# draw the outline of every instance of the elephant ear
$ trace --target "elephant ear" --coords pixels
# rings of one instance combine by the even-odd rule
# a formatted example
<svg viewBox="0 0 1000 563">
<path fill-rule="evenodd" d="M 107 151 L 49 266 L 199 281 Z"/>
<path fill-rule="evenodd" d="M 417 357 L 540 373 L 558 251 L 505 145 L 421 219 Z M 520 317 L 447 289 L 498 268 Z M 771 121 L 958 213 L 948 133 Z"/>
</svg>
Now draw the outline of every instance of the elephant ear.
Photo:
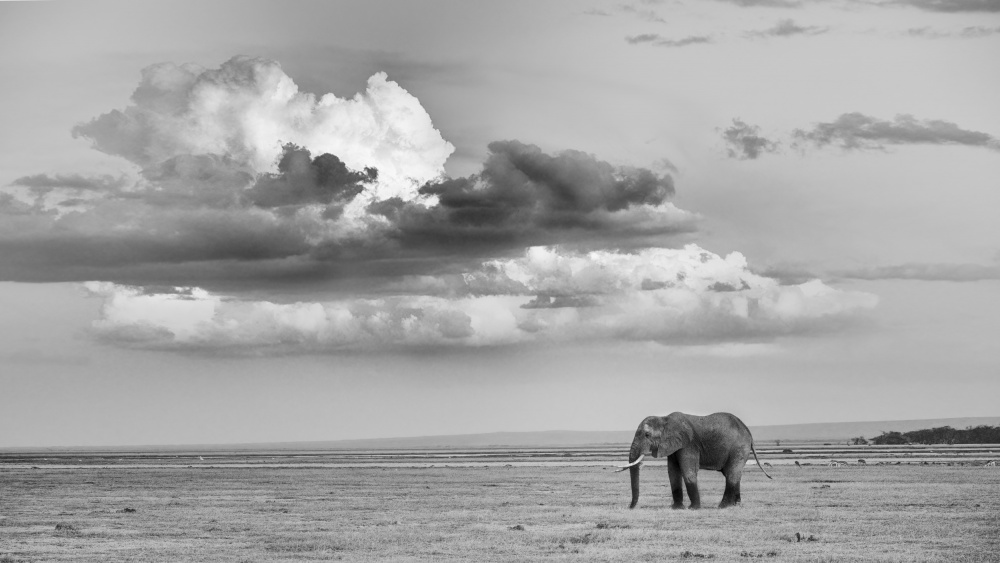
<svg viewBox="0 0 1000 563">
<path fill-rule="evenodd" d="M 666 452 L 660 454 L 661 456 L 665 455 L 669 455 L 685 446 L 688 442 L 679 435 L 670 435 L 663 440 L 663 444 L 661 448 L 662 452 Z"/>
<path fill-rule="evenodd" d="M 678 450 L 686 446 L 693 440 L 694 432 L 689 421 L 685 419 L 675 419 L 674 414 L 667 418 L 666 430 L 662 442 L 665 453 L 669 455 Z"/>
</svg>

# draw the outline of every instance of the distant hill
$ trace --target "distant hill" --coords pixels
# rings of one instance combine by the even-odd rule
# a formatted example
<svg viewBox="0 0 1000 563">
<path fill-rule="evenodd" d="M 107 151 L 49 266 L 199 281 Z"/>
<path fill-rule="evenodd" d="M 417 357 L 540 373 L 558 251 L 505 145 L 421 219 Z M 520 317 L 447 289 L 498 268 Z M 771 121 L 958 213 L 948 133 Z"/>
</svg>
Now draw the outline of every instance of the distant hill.
<svg viewBox="0 0 1000 563">
<path fill-rule="evenodd" d="M 271 449 L 407 449 L 430 448 L 517 447 L 583 446 L 589 445 L 626 444 L 630 442 L 634 434 L 633 429 L 617 431 L 558 431 L 512 432 L 351 440 L 268 444 L 258 445 Z M 907 431 L 944 426 L 959 428 L 980 425 L 1000 425 L 1000 416 L 938 419 L 797 424 L 791 425 L 750 426 L 756 442 L 772 441 L 777 439 L 790 441 L 843 440 L 859 436 L 874 437 L 885 431 Z"/>
<path fill-rule="evenodd" d="M 564 430 L 525 432 L 503 432 L 472 434 L 346 440 L 267 443 L 127 446 L 109 447 L 84 447 L 11 448 L 4 451 L 44 450 L 53 452 L 66 451 L 192 451 L 376 449 L 478 448 L 499 447 L 569 447 L 599 445 L 624 445 L 630 443 L 635 429 L 614 431 L 572 431 Z M 884 421 L 848 422 L 750 426 L 755 440 L 759 445 L 778 440 L 791 442 L 800 441 L 838 441 L 860 436 L 871 438 L 887 431 L 905 432 L 944 426 L 960 429 L 980 425 L 1000 426 L 1000 416 L 956 418 Z"/>
<path fill-rule="evenodd" d="M 870 438 L 889 431 L 906 432 L 916 430 L 947 426 L 962 430 L 969 426 L 988 425 L 993 426 L 1000 425 L 1000 417 L 967 417 L 960 418 L 882 421 L 827 423 L 763 426 L 750 427 L 756 442 L 779 439 L 784 440 L 844 440 L 859 436 Z"/>
</svg>

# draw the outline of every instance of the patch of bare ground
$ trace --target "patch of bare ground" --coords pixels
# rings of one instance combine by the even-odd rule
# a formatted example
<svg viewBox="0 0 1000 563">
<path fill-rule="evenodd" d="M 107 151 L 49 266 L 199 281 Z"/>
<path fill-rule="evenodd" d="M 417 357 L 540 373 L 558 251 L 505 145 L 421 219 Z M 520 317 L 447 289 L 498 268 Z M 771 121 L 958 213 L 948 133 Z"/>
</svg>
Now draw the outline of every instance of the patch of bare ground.
<svg viewBox="0 0 1000 563">
<path fill-rule="evenodd" d="M 127 562 L 208 561 L 498 561 L 744 561 L 756 558 L 771 561 L 995 561 L 1000 549 L 1000 470 L 969 466 L 881 466 L 855 469 L 772 467 L 773 482 L 748 467 L 742 485 L 743 505 L 731 509 L 671 510 L 666 467 L 649 466 L 642 470 L 642 495 L 637 509 L 629 510 L 628 476 L 600 467 L 525 467 L 392 469 L 281 468 L 188 469 L 184 467 L 115 469 L 0 468 L 0 562 L 77 561 Z M 704 506 L 713 507 L 720 499 L 724 485 L 718 473 L 699 474 Z"/>
</svg>

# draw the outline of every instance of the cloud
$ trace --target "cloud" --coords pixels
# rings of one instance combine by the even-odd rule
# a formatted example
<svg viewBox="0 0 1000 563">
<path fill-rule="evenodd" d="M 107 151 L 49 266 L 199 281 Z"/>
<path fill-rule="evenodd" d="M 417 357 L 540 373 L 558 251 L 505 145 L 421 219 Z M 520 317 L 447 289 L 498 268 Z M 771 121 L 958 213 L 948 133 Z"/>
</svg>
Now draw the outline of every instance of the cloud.
<svg viewBox="0 0 1000 563">
<path fill-rule="evenodd" d="M 846 150 L 861 149 L 881 149 L 887 144 L 893 145 L 906 144 L 947 144 L 985 147 L 995 150 L 1000 150 L 1000 140 L 986 133 L 962 129 L 953 123 L 940 120 L 919 120 L 909 115 L 899 115 L 892 121 L 878 119 L 859 113 L 848 113 L 842 115 L 832 122 L 816 124 L 811 130 L 794 130 L 793 137 L 797 143 L 814 145 L 818 147 L 835 144 Z"/>
<path fill-rule="evenodd" d="M 954 12 L 995 12 L 1000 11 L 1000 0 L 857 0 L 865 5 L 882 7 L 895 6 L 908 6 L 928 11 L 949 13 Z M 796 0 L 719 0 L 744 7 L 798 8 L 804 6 L 803 2 Z"/>
<path fill-rule="evenodd" d="M 823 275 L 802 264 L 789 264 L 778 264 L 754 270 L 759 275 L 777 280 L 781 285 L 796 285 L 823 278 Z"/>
<path fill-rule="evenodd" d="M 796 35 L 817 35 L 827 32 L 830 28 L 817 26 L 801 26 L 797 24 L 791 19 L 785 19 L 779 21 L 776 25 L 768 29 L 759 31 L 751 32 L 749 35 L 763 37 L 788 37 Z"/>
<path fill-rule="evenodd" d="M 764 153 L 772 153 L 777 151 L 778 143 L 770 140 L 760 135 L 760 128 L 746 123 L 735 117 L 732 126 L 722 131 L 723 138 L 727 144 L 727 155 L 731 158 L 736 158 L 742 160 L 755 159 Z"/>
<path fill-rule="evenodd" d="M 15 281 L 81 281 L 103 304 L 92 331 L 103 341 L 120 346 L 215 353 L 328 353 L 349 350 L 452 348 L 580 341 L 647 341 L 673 344 L 742 342 L 842 329 L 858 320 L 877 302 L 872 295 L 837 290 L 816 280 L 791 285 L 751 272 L 738 252 L 722 258 L 693 245 L 670 250 L 695 229 L 700 216 L 673 206 L 674 180 L 662 170 L 615 165 L 578 150 L 551 152 L 518 140 L 493 141 L 479 173 L 457 178 L 444 177 L 442 165 L 453 149 L 440 136 L 418 101 L 381 73 L 370 78 L 366 91 L 349 99 L 305 94 L 271 61 L 237 57 L 212 70 L 167 64 L 147 68 L 129 106 L 103 115 L 73 130 L 101 151 L 128 159 L 139 168 L 130 178 L 29 175 L 0 191 L 0 279 Z M 737 138 L 744 155 L 770 150 L 754 128 L 738 121 L 746 129 Z"/>
<path fill-rule="evenodd" d="M 218 155 L 251 173 L 272 172 L 285 143 L 293 143 L 319 153 L 335 154 L 350 168 L 376 167 L 380 173 L 374 197 L 410 197 L 422 183 L 442 176 L 444 163 L 455 147 L 442 139 L 420 102 L 381 72 L 370 77 L 366 91 L 347 100 L 328 94 L 319 98 L 301 91 L 275 61 L 240 56 L 232 58 L 217 69 L 206 69 L 190 64 L 161 63 L 146 68 L 127 108 L 109 112 L 73 129 L 73 136 L 90 139 L 95 149 L 125 158 L 145 169 L 181 155 Z"/>
<path fill-rule="evenodd" d="M 941 12 L 1000 12 L 1000 0 L 895 0 L 885 4 L 891 4 L 909 6 L 928 11 Z"/>
<path fill-rule="evenodd" d="M 554 247 L 531 247 L 518 258 L 489 261 L 463 275 L 450 296 L 402 295 L 381 298 L 289 303 L 240 300 L 190 288 L 153 293 L 111 283 L 87 283 L 88 291 L 104 300 L 100 319 L 92 327 L 100 339 L 123 346 L 190 351 L 222 351 L 232 353 L 331 352 L 388 348 L 494 346 L 531 343 L 599 340 L 646 341 L 665 343 L 729 343 L 835 330 L 857 320 L 878 301 L 872 294 L 836 290 L 816 280 L 788 287 L 751 272 L 739 252 L 723 258 L 691 244 L 683 249 L 646 249 L 632 253 L 606 251 L 576 252 Z"/>
<path fill-rule="evenodd" d="M 686 232 L 693 230 L 695 216 L 675 207 L 667 201 L 675 192 L 670 175 L 658 175 L 647 169 L 615 166 L 580 151 L 565 151 L 554 156 L 546 154 L 536 146 L 514 141 L 502 141 L 489 144 L 490 153 L 479 175 L 424 185 L 419 192 L 437 198 L 437 205 L 430 206 L 417 202 L 388 202 L 374 205 L 373 211 L 382 214 L 399 227 L 398 237 L 405 243 L 414 244 L 422 241 L 456 248 L 468 244 L 476 245 L 515 242 L 521 246 L 565 241 L 598 235 L 605 240 Z"/>
<path fill-rule="evenodd" d="M 641 34 L 633 36 L 627 36 L 625 41 L 631 44 L 637 44 L 654 42 L 661 39 L 660 34 L 650 33 L 645 34 Z"/>
<path fill-rule="evenodd" d="M 7 195 L 0 199 L 0 278 L 15 281 L 62 281 L 99 279 L 140 285 L 168 280 L 175 285 L 239 285 L 257 276 L 262 280 L 312 280 L 350 277 L 418 275 L 443 269 L 459 269 L 472 261 L 517 251 L 529 245 L 560 243 L 626 247 L 666 243 L 664 236 L 693 232 L 699 216 L 676 207 L 667 200 L 675 193 L 672 178 L 643 168 L 617 167 L 577 150 L 548 155 L 535 146 L 513 141 L 493 142 L 481 174 L 425 183 L 411 201 L 396 197 L 370 202 L 363 196 L 380 174 L 375 169 L 353 170 L 330 153 L 313 157 L 309 150 L 287 144 L 276 172 L 251 176 L 217 155 L 179 155 L 143 171 L 141 181 L 125 189 L 110 192 L 63 213 Z"/>
<path fill-rule="evenodd" d="M 743 7 L 766 7 L 789 8 L 797 8 L 802 6 L 801 2 L 797 0 L 719 0 Z"/>
<path fill-rule="evenodd" d="M 646 8 L 642 8 L 630 5 L 621 5 L 620 10 L 633 14 L 641 20 L 656 23 L 666 23 L 666 20 L 654 10 Z"/>
<path fill-rule="evenodd" d="M 36 192 L 46 192 L 59 188 L 72 190 L 95 191 L 116 191 L 127 184 L 128 180 L 123 177 L 116 178 L 110 175 L 94 176 L 83 176 L 79 174 L 57 175 L 36 174 L 15 179 L 10 185 L 26 187 Z"/>
<path fill-rule="evenodd" d="M 1000 33 L 1000 27 L 969 26 L 957 31 L 941 31 L 933 29 L 929 27 L 913 28 L 907 30 L 907 34 L 911 36 L 937 39 L 942 38 L 964 38 L 968 39 L 975 38 L 981 38 Z"/>
<path fill-rule="evenodd" d="M 908 263 L 899 265 L 882 266 L 840 271 L 836 274 L 842 277 L 868 280 L 891 279 L 968 282 L 1000 279 L 1000 266 L 996 265 L 971 264 L 967 263 Z"/>
<path fill-rule="evenodd" d="M 257 207 L 299 206 L 312 203 L 328 205 L 334 202 L 348 203 L 378 179 L 378 170 L 369 166 L 362 172 L 349 169 L 337 156 L 327 153 L 313 159 L 309 150 L 292 145 L 286 145 L 284 153 L 278 163 L 278 174 L 262 174 L 244 196 Z"/>
<path fill-rule="evenodd" d="M 275 62 L 236 57 L 210 72 L 186 65 L 155 65 L 147 69 L 128 109 L 103 115 L 75 130 L 92 139 L 96 149 L 128 158 L 142 167 L 134 178 L 35 175 L 21 178 L 0 195 L 0 278 L 13 281 L 79 281 L 96 279 L 134 285 L 165 283 L 229 288 L 253 283 L 379 278 L 378 283 L 392 283 L 393 277 L 461 270 L 480 260 L 517 253 L 526 246 L 559 243 L 626 248 L 667 244 L 665 237 L 694 231 L 698 216 L 671 205 L 674 188 L 672 177 L 642 168 L 616 166 L 575 150 L 548 155 L 535 146 L 515 141 L 492 142 L 482 172 L 458 179 L 441 176 L 441 159 L 450 152 L 416 99 L 380 74 L 372 78 L 367 91 L 350 100 L 301 94 Z M 314 147 L 343 146 L 353 160 Z M 306 137 L 308 146 L 281 140 Z"/>
<path fill-rule="evenodd" d="M 709 36 L 690 36 L 679 39 L 670 39 L 661 37 L 659 34 L 642 34 L 634 36 L 627 36 L 625 39 L 628 44 L 647 44 L 659 47 L 680 47 L 695 44 L 711 43 L 713 39 Z"/>
</svg>

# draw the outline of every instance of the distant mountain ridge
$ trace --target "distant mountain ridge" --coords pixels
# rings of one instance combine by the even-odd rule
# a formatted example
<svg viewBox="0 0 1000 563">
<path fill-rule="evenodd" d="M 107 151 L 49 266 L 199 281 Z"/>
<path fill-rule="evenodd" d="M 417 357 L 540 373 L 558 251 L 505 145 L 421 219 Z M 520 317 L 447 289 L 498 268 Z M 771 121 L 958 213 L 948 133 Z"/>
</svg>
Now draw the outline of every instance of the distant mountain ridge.
<svg viewBox="0 0 1000 563">
<path fill-rule="evenodd" d="M 634 433 L 633 429 L 616 431 L 573 431 L 565 430 L 522 432 L 502 432 L 471 434 L 306 442 L 258 445 L 278 449 L 287 447 L 307 449 L 408 449 L 431 448 L 520 447 L 584 446 L 588 445 L 625 444 L 630 442 Z M 945 426 L 956 428 L 981 425 L 1000 425 L 1000 416 L 988 417 L 974 417 L 884 421 L 871 421 L 749 426 L 756 442 L 779 440 L 846 440 L 857 436 L 874 437 L 885 431 L 907 431 Z"/>
<path fill-rule="evenodd" d="M 188 451 L 275 450 L 408 449 L 505 447 L 514 448 L 573 447 L 599 445 L 622 445 L 630 443 L 635 429 L 612 431 L 576 431 L 566 430 L 511 432 L 343 440 L 258 443 L 101 446 L 66 446 L 27 448 L 0 448 L 0 451 L 28 451 L 32 450 L 63 451 Z M 756 443 L 763 444 L 777 440 L 792 442 L 797 441 L 845 441 L 858 436 L 870 438 L 889 431 L 904 432 L 946 426 L 961 429 L 971 426 L 985 425 L 994 426 L 1000 425 L 1000 416 L 931 419 L 819 423 L 750 426 Z"/>
</svg>

